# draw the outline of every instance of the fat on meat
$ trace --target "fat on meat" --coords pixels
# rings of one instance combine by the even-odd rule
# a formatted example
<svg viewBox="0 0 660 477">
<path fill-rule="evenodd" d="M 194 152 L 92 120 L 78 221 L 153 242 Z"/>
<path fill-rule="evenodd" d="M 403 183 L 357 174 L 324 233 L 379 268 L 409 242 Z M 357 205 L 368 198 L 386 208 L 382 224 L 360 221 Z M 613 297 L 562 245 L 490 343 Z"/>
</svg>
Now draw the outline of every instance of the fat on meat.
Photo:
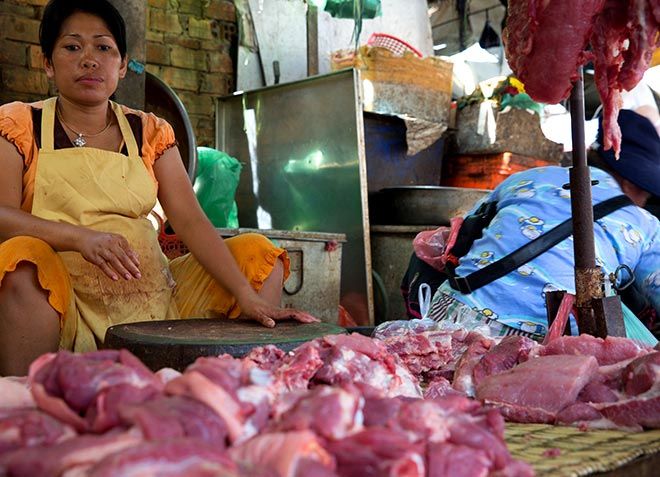
<svg viewBox="0 0 660 477">
<path fill-rule="evenodd" d="M 32 408 L 36 406 L 29 387 L 26 378 L 22 377 L 0 377 L 0 411 L 14 408 L 18 409 L 23 408 Z"/>
<path fill-rule="evenodd" d="M 267 422 L 273 397 L 271 390 L 267 386 L 271 381 L 270 372 L 259 369 L 253 361 L 235 359 L 228 355 L 224 355 L 217 357 L 200 357 L 180 376 L 168 382 L 165 387 L 165 392 L 170 395 L 188 397 L 205 404 L 224 420 L 227 427 L 230 442 L 235 443 L 246 439 L 256 434 Z"/>
<path fill-rule="evenodd" d="M 474 386 L 474 378 L 473 373 L 475 369 L 494 344 L 493 339 L 485 338 L 472 341 L 456 364 L 453 382 L 453 388 L 470 396 L 474 396 L 475 391 Z"/>
<path fill-rule="evenodd" d="M 660 392 L 660 352 L 653 352 L 638 358 L 630 362 L 624 370 L 623 375 L 625 393 L 630 396 L 635 396 L 649 391 L 655 386 Z"/>
<path fill-rule="evenodd" d="M 419 377 L 428 372 L 440 368 L 449 362 L 452 358 L 452 336 L 450 332 L 436 331 L 429 331 L 417 332 L 411 331 L 411 332 L 385 337 L 383 341 L 390 352 L 399 356 L 411 372 L 414 375 Z"/>
<path fill-rule="evenodd" d="M 347 335 L 330 335 L 307 342 L 289 353 L 274 366 L 268 365 L 274 377 L 271 386 L 276 394 L 281 394 L 285 391 L 306 389 L 321 384 L 335 385 L 350 384 L 370 387 L 388 396 L 403 395 L 413 397 L 421 397 L 422 393 L 417 379 L 408 369 L 397 355 L 391 353 L 381 341 L 369 338 L 357 333 Z"/>
<path fill-rule="evenodd" d="M 87 477 L 178 477 L 182 476 L 191 477 L 249 477 L 262 477 L 257 473 L 245 474 L 233 460 L 221 449 L 195 439 L 174 439 L 162 442 L 145 442 L 106 457 L 97 463 L 88 470 Z"/>
<path fill-rule="evenodd" d="M 0 456 L 0 475 L 5 475 L 13 477 L 51 477 L 78 470 L 84 476 L 84 471 L 107 456 L 132 447 L 142 442 L 141 432 L 134 430 L 122 432 L 109 432 L 103 435 L 91 434 L 81 435 L 50 446 L 39 446 L 19 449 Z"/>
<path fill-rule="evenodd" d="M 657 391 L 652 393 L 646 393 L 635 397 L 631 399 L 623 400 L 614 403 L 600 404 L 594 404 L 595 408 L 600 411 L 603 416 L 623 428 L 630 427 L 641 426 L 644 428 L 655 429 L 660 428 L 660 392 Z"/>
<path fill-rule="evenodd" d="M 0 455 L 21 448 L 40 446 L 49 446 L 76 436 L 75 430 L 66 424 L 37 409 L 14 409 L 10 410 L 0 410 Z"/>
<path fill-rule="evenodd" d="M 275 470 L 279 477 L 305 477 L 303 469 L 308 468 L 310 460 L 318 462 L 321 466 L 334 472 L 335 462 L 332 456 L 324 449 L 316 435 L 307 429 L 302 431 L 278 432 L 261 434 L 231 448 L 228 452 L 235 461 L 246 464 L 257 463 L 263 467 Z"/>
<path fill-rule="evenodd" d="M 580 401 L 560 412 L 556 419 L 558 423 L 575 425 L 587 429 L 596 429 L 601 428 L 640 431 L 644 428 L 660 428 L 660 352 L 653 352 L 634 359 L 622 362 L 620 378 L 607 382 L 607 386 L 597 380 L 589 383 L 584 389 L 579 397 Z M 615 366 L 611 365 L 603 368 L 612 368 Z"/>
<path fill-rule="evenodd" d="M 308 389 L 311 380 L 316 373 L 324 364 L 320 354 L 321 349 L 318 343 L 315 339 L 314 341 L 303 344 L 285 356 L 280 360 L 273 361 L 267 360 L 265 368 L 261 369 L 271 370 L 274 378 L 272 386 L 276 394 L 281 394 L 287 391 L 302 390 Z"/>
<path fill-rule="evenodd" d="M 327 439 L 340 439 L 346 436 L 359 431 L 363 429 L 363 413 L 364 399 L 361 394 L 356 388 L 351 386 L 341 387 L 333 387 L 321 385 L 314 388 L 301 397 L 269 427 L 269 431 L 289 431 L 312 430 L 318 435 Z"/>
<path fill-rule="evenodd" d="M 196 371 L 190 371 L 167 383 L 166 390 L 169 395 L 188 397 L 206 405 L 225 421 L 230 441 L 235 442 L 244 437 L 244 423 L 247 417 L 247 412 L 238 400 L 222 387 L 216 384 L 204 375 Z"/>
</svg>

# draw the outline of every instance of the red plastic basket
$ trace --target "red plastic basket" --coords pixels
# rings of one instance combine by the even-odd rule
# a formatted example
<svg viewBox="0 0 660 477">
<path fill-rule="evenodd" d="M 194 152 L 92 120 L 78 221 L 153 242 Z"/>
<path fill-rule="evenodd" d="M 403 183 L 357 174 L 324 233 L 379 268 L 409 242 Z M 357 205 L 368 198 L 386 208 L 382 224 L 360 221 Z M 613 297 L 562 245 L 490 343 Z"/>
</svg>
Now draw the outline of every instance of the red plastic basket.
<svg viewBox="0 0 660 477">
<path fill-rule="evenodd" d="M 392 35 L 384 33 L 373 33 L 367 42 L 368 45 L 387 49 L 398 56 L 402 56 L 407 51 L 409 51 L 421 58 L 423 57 L 422 53 L 408 43 Z"/>
<path fill-rule="evenodd" d="M 164 219 L 159 214 L 154 211 L 150 212 L 157 220 L 159 224 L 158 235 L 158 239 L 161 249 L 166 257 L 170 260 L 172 260 L 189 252 L 189 251 L 183 242 L 174 234 L 167 234 Z"/>
</svg>

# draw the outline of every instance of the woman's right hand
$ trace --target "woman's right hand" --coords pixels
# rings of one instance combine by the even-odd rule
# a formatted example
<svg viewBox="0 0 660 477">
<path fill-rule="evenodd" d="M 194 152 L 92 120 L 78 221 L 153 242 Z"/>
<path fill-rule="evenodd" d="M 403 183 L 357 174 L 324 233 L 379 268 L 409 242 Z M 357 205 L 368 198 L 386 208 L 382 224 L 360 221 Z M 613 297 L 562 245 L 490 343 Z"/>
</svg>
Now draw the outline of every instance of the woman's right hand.
<svg viewBox="0 0 660 477">
<path fill-rule="evenodd" d="M 84 228 L 79 245 L 79 251 L 87 261 L 97 266 L 110 278 L 117 281 L 120 277 L 126 280 L 137 279 L 141 279 L 141 274 L 139 270 L 139 259 L 137 254 L 130 246 L 126 238 L 119 234 L 106 232 L 100 232 Z"/>
</svg>

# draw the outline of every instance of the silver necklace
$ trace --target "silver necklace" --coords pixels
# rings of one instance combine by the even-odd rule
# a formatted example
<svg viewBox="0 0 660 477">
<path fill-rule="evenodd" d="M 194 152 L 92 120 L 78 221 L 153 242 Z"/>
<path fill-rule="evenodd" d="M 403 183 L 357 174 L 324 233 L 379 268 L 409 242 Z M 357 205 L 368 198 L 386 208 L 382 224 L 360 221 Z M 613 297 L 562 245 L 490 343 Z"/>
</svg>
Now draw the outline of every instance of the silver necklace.
<svg viewBox="0 0 660 477">
<path fill-rule="evenodd" d="M 77 137 L 72 140 L 72 144 L 76 147 L 84 147 L 87 143 L 84 137 L 91 138 L 96 137 L 102 134 L 109 128 L 112 123 L 112 118 L 110 117 L 107 124 L 102 130 L 97 133 L 93 134 L 85 134 L 77 131 L 72 128 L 69 124 L 65 122 L 61 114 L 59 107 L 56 107 L 56 113 L 58 118 L 62 125 L 64 126 L 76 135 Z"/>
</svg>

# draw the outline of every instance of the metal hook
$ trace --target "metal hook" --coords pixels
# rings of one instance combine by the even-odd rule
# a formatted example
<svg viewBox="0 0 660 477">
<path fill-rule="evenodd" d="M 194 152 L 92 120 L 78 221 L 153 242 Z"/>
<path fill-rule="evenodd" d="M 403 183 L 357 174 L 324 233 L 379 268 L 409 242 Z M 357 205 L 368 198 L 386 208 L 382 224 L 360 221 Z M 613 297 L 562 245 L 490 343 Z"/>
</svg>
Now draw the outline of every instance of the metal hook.
<svg viewBox="0 0 660 477">
<path fill-rule="evenodd" d="M 610 278 L 613 287 L 618 293 L 624 290 L 634 283 L 635 279 L 635 275 L 633 271 L 629 266 L 625 264 L 620 264 L 611 275 Z M 630 278 L 631 279 L 622 285 L 617 284 L 620 278 L 621 273 L 623 270 L 627 271 Z"/>
</svg>

